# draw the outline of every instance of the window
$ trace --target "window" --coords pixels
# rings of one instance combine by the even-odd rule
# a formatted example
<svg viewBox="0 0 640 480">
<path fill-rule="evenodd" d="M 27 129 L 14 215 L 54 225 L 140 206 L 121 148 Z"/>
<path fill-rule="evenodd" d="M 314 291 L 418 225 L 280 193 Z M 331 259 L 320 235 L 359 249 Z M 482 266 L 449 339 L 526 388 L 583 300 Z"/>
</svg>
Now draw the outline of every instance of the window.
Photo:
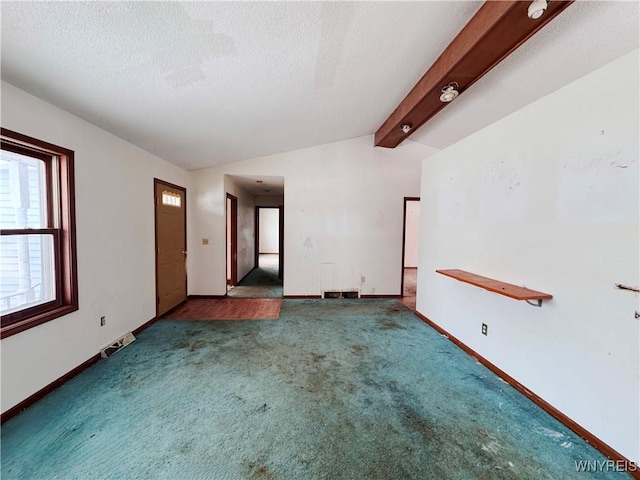
<svg viewBox="0 0 640 480">
<path fill-rule="evenodd" d="M 73 152 L 2 128 L 1 133 L 0 170 L 0 294 L 1 336 L 6 337 L 74 311 L 78 309 L 77 279 L 76 266 Z"/>
<path fill-rule="evenodd" d="M 166 191 L 162 191 L 162 204 L 165 205 L 179 207 L 181 206 L 181 198 L 180 194 L 175 193 Z"/>
</svg>

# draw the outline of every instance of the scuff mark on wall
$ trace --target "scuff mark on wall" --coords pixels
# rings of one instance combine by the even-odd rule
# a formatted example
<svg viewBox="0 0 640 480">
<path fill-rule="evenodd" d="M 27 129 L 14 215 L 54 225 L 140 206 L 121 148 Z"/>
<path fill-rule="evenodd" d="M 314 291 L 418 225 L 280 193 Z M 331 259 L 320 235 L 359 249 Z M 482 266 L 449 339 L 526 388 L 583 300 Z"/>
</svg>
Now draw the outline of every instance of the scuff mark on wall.
<svg viewBox="0 0 640 480">
<path fill-rule="evenodd" d="M 311 248 L 313 248 L 313 244 L 311 239 L 307 236 L 303 244 L 303 246 L 306 250 L 305 255 L 305 259 L 308 258 L 308 255 Z"/>
</svg>

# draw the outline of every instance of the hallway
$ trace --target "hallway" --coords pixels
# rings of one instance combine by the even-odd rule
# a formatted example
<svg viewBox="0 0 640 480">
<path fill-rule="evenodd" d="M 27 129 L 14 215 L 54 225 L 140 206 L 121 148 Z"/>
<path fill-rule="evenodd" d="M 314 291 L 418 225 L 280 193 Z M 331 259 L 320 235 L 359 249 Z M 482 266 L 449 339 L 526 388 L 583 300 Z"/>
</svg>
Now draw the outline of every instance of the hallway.
<svg viewBox="0 0 640 480">
<path fill-rule="evenodd" d="M 229 289 L 227 293 L 227 297 L 240 298 L 281 298 L 283 295 L 282 280 L 278 278 L 278 254 L 259 254 L 258 268 L 253 269 L 245 278 L 240 281 L 238 285 Z"/>
</svg>

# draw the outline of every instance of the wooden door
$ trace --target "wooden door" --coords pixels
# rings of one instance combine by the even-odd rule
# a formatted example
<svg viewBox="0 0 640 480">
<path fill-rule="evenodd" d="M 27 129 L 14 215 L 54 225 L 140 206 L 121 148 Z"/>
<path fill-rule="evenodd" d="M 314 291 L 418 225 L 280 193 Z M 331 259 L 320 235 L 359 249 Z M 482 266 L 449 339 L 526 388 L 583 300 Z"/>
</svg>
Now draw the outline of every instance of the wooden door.
<svg viewBox="0 0 640 480">
<path fill-rule="evenodd" d="M 164 314 L 187 299 L 186 242 L 186 189 L 160 180 L 154 179 L 155 190 L 154 194 L 155 200 L 156 275 L 156 310 L 157 316 Z"/>
<path fill-rule="evenodd" d="M 226 228 L 227 244 L 226 254 L 227 258 L 227 285 L 232 286 L 236 286 L 238 282 L 237 275 L 237 259 L 238 255 L 237 240 L 237 230 L 238 214 L 237 197 L 228 193 L 226 194 L 226 218 L 227 226 Z"/>
</svg>

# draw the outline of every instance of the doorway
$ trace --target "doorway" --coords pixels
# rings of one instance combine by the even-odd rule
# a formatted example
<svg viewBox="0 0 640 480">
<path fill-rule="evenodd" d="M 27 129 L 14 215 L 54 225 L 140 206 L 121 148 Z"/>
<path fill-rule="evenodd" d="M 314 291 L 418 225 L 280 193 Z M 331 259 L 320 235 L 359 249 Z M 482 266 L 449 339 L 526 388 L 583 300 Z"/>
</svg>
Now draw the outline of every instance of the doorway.
<svg viewBox="0 0 640 480">
<path fill-rule="evenodd" d="M 237 197 L 227 192 L 226 197 L 226 269 L 227 291 L 238 283 L 237 276 L 237 259 L 238 255 L 237 242 L 237 230 L 238 212 Z"/>
<path fill-rule="evenodd" d="M 401 290 L 402 302 L 412 310 L 416 310 L 417 277 L 419 236 L 420 212 L 420 197 L 404 197 L 403 230 L 402 268 L 401 283 Z"/>
<path fill-rule="evenodd" d="M 254 210 L 254 222 L 252 234 L 254 238 L 254 265 L 252 270 L 234 286 L 227 291 L 227 296 L 233 298 L 281 298 L 283 294 L 283 229 L 284 225 L 283 218 L 283 206 L 256 206 Z"/>
<path fill-rule="evenodd" d="M 284 252 L 283 244 L 284 228 L 284 205 L 267 207 L 259 206 L 255 206 L 255 268 L 271 267 L 269 268 L 277 267 L 277 278 L 283 280 Z"/>
<path fill-rule="evenodd" d="M 156 265 L 156 316 L 162 315 L 183 302 L 187 300 L 186 239 L 186 189 L 182 187 L 154 178 L 155 229 Z"/>
</svg>

